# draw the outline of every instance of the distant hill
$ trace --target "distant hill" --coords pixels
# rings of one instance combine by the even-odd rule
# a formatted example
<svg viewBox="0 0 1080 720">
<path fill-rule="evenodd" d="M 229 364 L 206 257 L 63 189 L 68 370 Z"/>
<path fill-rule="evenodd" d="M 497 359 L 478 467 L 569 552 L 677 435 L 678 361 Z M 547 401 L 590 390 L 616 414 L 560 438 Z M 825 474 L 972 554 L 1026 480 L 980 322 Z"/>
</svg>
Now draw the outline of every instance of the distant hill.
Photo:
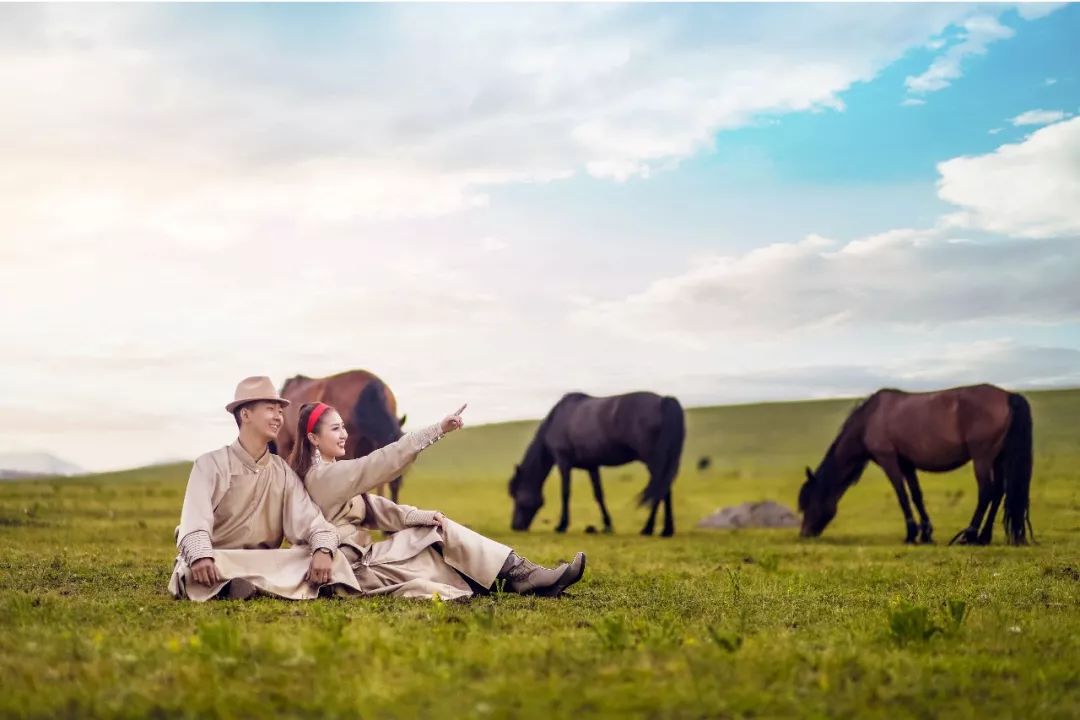
<svg viewBox="0 0 1080 720">
<path fill-rule="evenodd" d="M 0 453 L 0 479 L 24 479 L 36 477 L 65 476 L 86 473 L 83 469 L 48 453 L 40 452 L 20 452 L 16 453 Z"/>
</svg>

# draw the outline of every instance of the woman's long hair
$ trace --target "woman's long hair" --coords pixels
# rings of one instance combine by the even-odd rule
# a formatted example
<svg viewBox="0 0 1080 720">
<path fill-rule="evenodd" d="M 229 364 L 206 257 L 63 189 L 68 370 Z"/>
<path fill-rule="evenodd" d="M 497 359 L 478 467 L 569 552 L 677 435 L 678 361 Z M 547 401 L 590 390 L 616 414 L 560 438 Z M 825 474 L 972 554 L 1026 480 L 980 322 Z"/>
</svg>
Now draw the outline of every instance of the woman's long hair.
<svg viewBox="0 0 1080 720">
<path fill-rule="evenodd" d="M 296 442 L 287 463 L 302 480 L 312 465 L 313 447 L 307 437 L 307 427 L 311 412 L 321 403 L 306 403 L 301 406 L 296 431 Z M 313 430 L 316 434 L 326 421 L 329 412 L 337 410 L 330 405 L 320 417 Z"/>
</svg>

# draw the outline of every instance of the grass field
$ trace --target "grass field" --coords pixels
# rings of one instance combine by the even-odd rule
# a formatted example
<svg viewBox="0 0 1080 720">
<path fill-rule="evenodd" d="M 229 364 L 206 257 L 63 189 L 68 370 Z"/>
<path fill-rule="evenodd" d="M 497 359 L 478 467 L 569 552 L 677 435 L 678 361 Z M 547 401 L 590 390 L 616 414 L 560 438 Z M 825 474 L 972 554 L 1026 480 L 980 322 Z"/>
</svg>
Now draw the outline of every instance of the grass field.
<svg viewBox="0 0 1080 720">
<path fill-rule="evenodd" d="M 1080 391 L 1030 393 L 1037 433 L 1032 515 L 1038 546 L 1005 547 L 999 524 L 993 547 L 946 547 L 943 542 L 968 522 L 976 494 L 970 469 L 923 479 L 939 545 L 904 547 L 903 521 L 888 483 L 874 467 L 841 503 L 838 518 L 819 540 L 801 541 L 794 530 L 719 532 L 694 530 L 695 521 L 720 506 L 769 498 L 793 507 L 804 465 L 815 466 L 852 402 L 840 401 L 698 409 L 688 412 L 688 443 L 675 491 L 678 535 L 671 539 L 639 537 L 645 514 L 632 504 L 646 477 L 638 467 L 610 469 L 603 474 L 617 534 L 585 535 L 585 525 L 600 523 L 585 474 L 576 475 L 570 533 L 555 535 L 559 483 L 549 478 L 546 504 L 529 534 L 511 534 L 506 483 L 535 425 L 524 423 L 466 429 L 430 449 L 406 480 L 402 501 L 439 509 L 539 561 L 553 561 L 581 548 L 589 553 L 589 573 L 572 595 L 555 601 L 498 594 L 459 604 L 394 599 L 188 603 L 171 600 L 165 588 L 175 551 L 171 543 L 188 469 L 181 465 L 57 481 L 0 483 L 0 716 L 467 718 L 655 717 L 1080 718 Z M 707 453 L 714 465 L 698 474 L 694 461 Z"/>
</svg>

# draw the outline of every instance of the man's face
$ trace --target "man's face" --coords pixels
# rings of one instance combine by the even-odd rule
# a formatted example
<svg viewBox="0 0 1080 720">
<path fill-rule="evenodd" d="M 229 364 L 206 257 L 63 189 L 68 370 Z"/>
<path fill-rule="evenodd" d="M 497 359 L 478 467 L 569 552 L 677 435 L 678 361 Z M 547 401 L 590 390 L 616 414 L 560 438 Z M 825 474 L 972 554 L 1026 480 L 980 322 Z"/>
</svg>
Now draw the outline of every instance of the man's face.
<svg viewBox="0 0 1080 720">
<path fill-rule="evenodd" d="M 269 401 L 257 401 L 242 409 L 242 420 L 268 442 L 276 438 L 284 422 L 284 407 L 282 403 Z"/>
</svg>

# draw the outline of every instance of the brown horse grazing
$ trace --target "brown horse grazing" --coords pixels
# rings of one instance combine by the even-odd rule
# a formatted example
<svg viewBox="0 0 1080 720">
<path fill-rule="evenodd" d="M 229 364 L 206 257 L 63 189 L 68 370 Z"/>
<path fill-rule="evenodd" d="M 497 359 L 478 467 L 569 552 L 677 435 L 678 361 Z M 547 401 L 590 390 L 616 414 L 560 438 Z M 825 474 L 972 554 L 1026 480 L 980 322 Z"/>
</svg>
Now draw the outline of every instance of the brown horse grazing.
<svg viewBox="0 0 1080 720">
<path fill-rule="evenodd" d="M 595 398 L 582 393 L 568 394 L 559 401 L 542 422 L 520 465 L 516 467 L 508 488 L 514 503 L 512 530 L 526 531 L 543 503 L 542 487 L 553 465 L 558 466 L 562 482 L 562 513 L 556 532 L 565 532 L 569 523 L 570 473 L 573 468 L 588 469 L 595 498 L 600 507 L 605 532 L 612 532 L 612 522 L 604 501 L 599 471 L 600 466 L 618 466 L 637 460 L 645 462 L 651 478 L 639 498 L 640 504 L 652 504 L 642 535 L 653 535 L 658 505 L 663 499 L 665 506 L 663 537 L 674 535 L 671 487 L 678 471 L 685 435 L 684 413 L 677 399 L 646 392 L 638 392 L 613 397 Z"/>
<path fill-rule="evenodd" d="M 806 469 L 807 479 L 800 490 L 799 507 L 803 513 L 802 536 L 818 536 L 836 515 L 838 502 L 846 490 L 857 481 L 870 460 L 881 466 L 894 488 L 907 525 L 906 543 L 915 543 L 917 529 L 921 542 L 932 542 L 932 528 L 915 471 L 947 472 L 972 461 L 978 486 L 978 502 L 969 526 L 952 538 L 967 544 L 990 544 L 995 516 L 1004 497 L 1004 527 L 1010 544 L 1026 544 L 1031 527 L 1029 515 L 1029 491 L 1033 460 L 1033 428 L 1029 404 L 1023 396 L 985 384 L 933 392 L 910 393 L 889 389 L 879 390 L 852 411 L 815 472 Z M 917 528 L 905 488 L 905 480 L 922 522 Z M 980 532 L 979 527 L 988 506 L 990 511 Z"/>
<path fill-rule="evenodd" d="M 323 378 L 311 378 L 299 375 L 287 380 L 281 390 L 281 396 L 293 403 L 285 410 L 285 422 L 279 434 L 276 450 L 282 456 L 288 458 L 296 441 L 295 433 L 301 404 L 309 402 L 322 402 L 337 408 L 344 419 L 348 435 L 345 458 L 359 458 L 398 439 L 403 435 L 401 427 L 406 418 L 398 419 L 396 399 L 390 389 L 375 375 L 365 370 L 354 370 Z M 402 479 L 398 477 L 389 483 L 393 502 L 398 500 Z"/>
</svg>

